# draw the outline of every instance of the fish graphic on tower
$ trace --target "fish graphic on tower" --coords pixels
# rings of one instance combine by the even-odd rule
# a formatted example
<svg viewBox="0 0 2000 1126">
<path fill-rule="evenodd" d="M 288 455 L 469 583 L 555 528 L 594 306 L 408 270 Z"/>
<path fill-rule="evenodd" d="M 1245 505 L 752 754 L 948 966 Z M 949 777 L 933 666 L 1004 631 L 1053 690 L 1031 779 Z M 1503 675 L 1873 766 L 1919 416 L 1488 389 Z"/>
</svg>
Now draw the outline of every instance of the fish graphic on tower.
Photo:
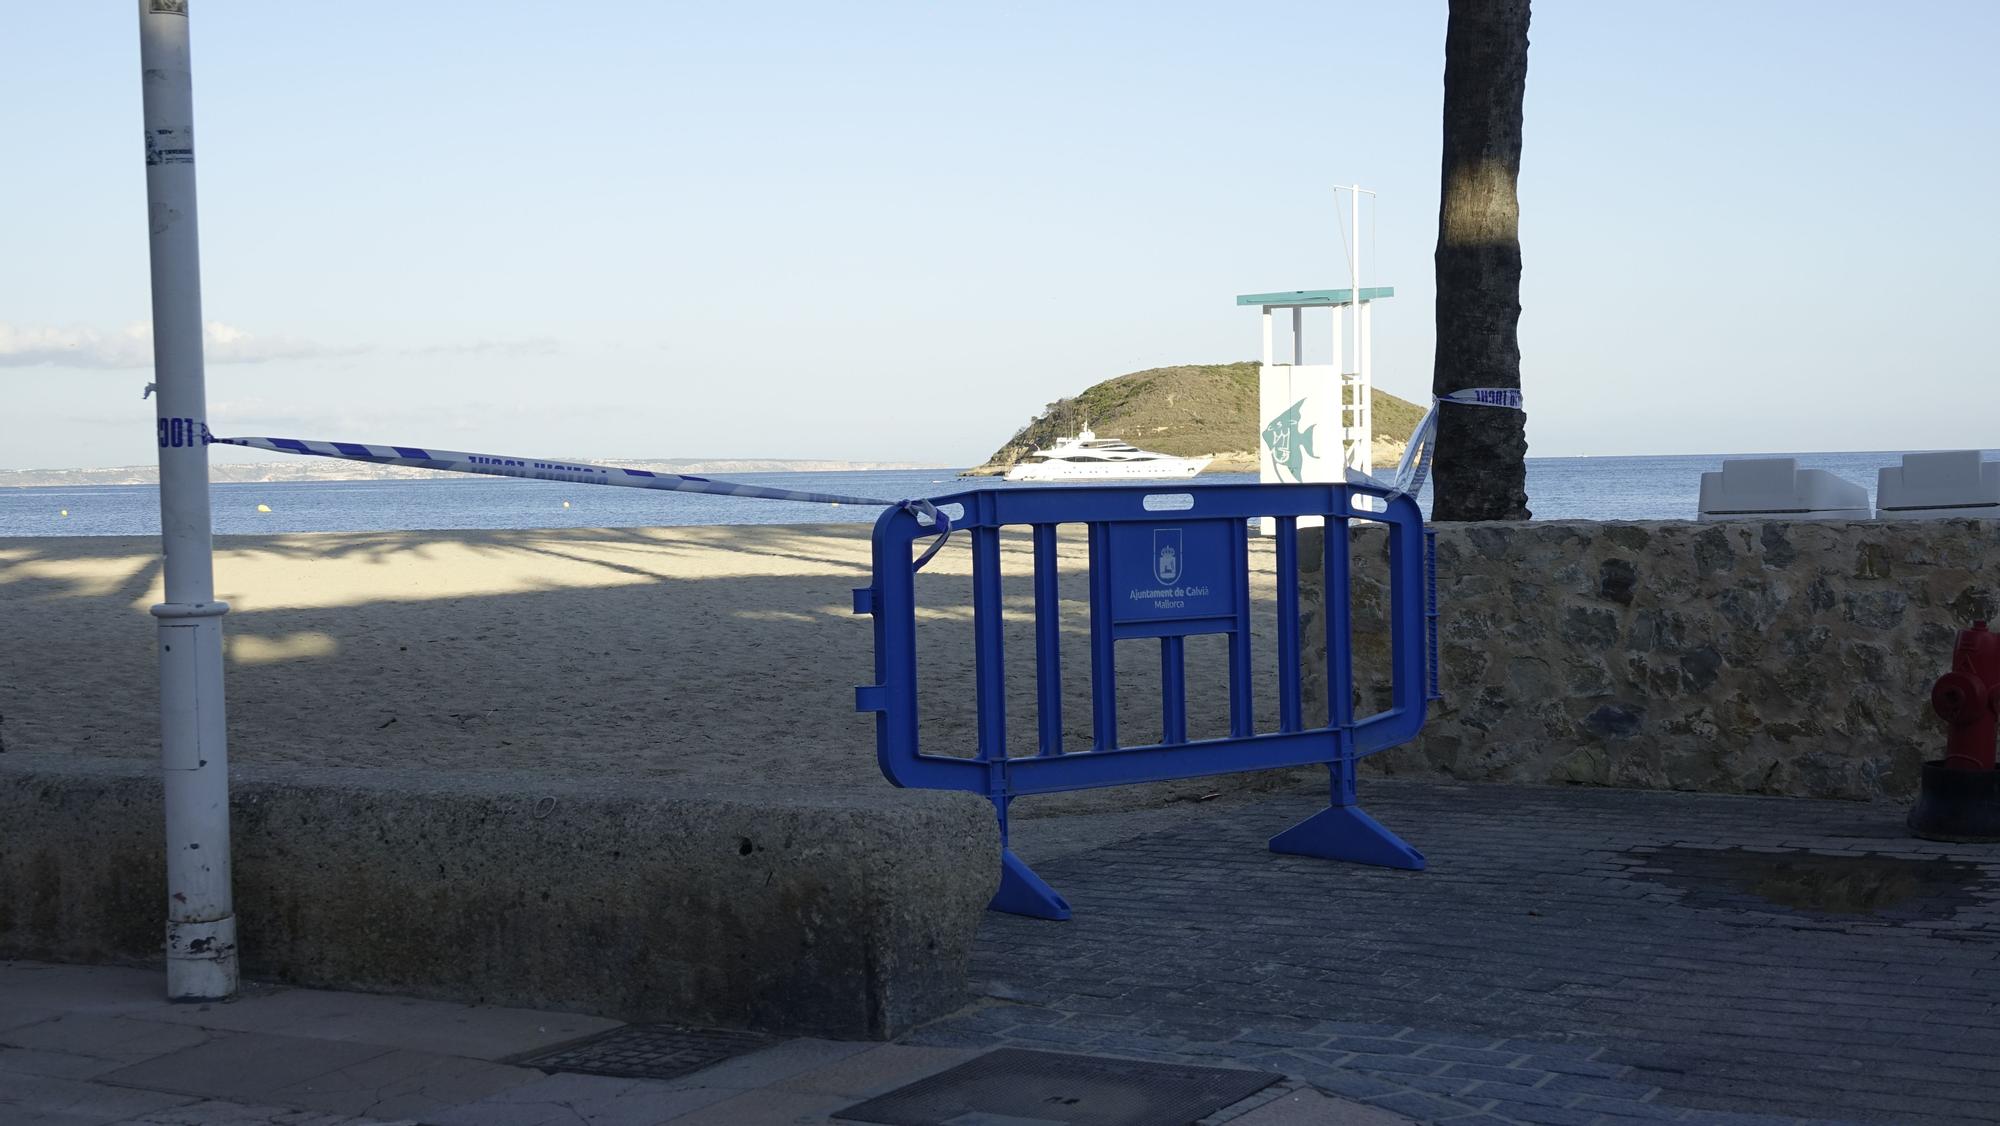
<svg viewBox="0 0 2000 1126">
<path fill-rule="evenodd" d="M 1314 455 L 1313 433 L 1317 425 L 1310 425 L 1300 428 L 1304 399 L 1302 398 L 1274 418 L 1263 430 L 1262 439 L 1270 454 L 1274 470 L 1281 479 L 1287 477 L 1294 482 L 1302 482 L 1302 471 L 1306 458 Z"/>
</svg>

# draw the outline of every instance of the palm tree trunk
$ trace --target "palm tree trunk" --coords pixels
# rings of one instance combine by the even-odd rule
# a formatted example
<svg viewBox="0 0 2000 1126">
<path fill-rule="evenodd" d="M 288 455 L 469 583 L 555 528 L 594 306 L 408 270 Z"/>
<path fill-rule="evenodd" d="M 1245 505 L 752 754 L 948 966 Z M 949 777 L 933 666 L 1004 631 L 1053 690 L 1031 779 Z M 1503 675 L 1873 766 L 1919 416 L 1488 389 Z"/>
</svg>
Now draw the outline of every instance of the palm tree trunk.
<svg viewBox="0 0 2000 1126">
<path fill-rule="evenodd" d="M 1517 185 L 1521 158 L 1530 0 L 1450 0 L 1444 79 L 1442 189 L 1436 257 L 1436 344 L 1433 385 L 1435 395 L 1472 387 L 1520 388 L 1518 334 L 1521 263 Z M 1439 410 L 1434 467 L 1433 520 L 1507 520 L 1529 518 L 1525 485 L 1525 414 L 1517 410 L 1445 403 Z"/>
</svg>

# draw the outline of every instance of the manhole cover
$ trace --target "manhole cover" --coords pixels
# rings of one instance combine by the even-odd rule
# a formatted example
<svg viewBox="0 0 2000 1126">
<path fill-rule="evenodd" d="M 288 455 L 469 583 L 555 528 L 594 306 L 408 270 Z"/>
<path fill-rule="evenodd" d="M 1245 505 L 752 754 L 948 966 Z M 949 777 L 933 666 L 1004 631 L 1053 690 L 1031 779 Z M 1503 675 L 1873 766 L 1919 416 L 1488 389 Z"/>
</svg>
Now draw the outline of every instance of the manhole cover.
<svg viewBox="0 0 2000 1126">
<path fill-rule="evenodd" d="M 1627 855 L 1628 859 L 1669 871 L 1646 877 L 1688 891 L 1688 905 L 1767 911 L 1775 907 L 1826 918 L 1865 916 L 1895 922 L 1943 919 L 1979 901 L 1972 891 L 1986 880 L 1980 865 L 1942 859 L 1912 859 L 1875 854 L 1843 855 L 1802 851 L 1756 852 L 1741 849 L 1709 850 L 1674 847 Z"/>
<path fill-rule="evenodd" d="M 834 1118 L 890 1126 L 1106 1126 L 1187 1126 L 1257 1092 L 1283 1077 L 1272 1073 L 999 1048 L 949 1070 L 834 1114 Z"/>
<path fill-rule="evenodd" d="M 516 1065 L 544 1070 L 632 1078 L 674 1078 L 773 1043 L 772 1039 L 752 1033 L 691 1029 L 666 1025 L 628 1025 L 551 1050 L 511 1060 Z"/>
</svg>

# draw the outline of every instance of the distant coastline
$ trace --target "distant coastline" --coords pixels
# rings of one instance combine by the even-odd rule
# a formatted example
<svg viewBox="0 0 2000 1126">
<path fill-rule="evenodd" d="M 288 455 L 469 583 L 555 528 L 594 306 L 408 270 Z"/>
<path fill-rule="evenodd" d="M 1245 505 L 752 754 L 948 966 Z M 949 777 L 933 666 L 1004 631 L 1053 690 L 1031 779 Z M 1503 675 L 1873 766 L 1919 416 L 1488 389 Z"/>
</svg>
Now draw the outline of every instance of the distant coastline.
<svg viewBox="0 0 2000 1126">
<path fill-rule="evenodd" d="M 210 479 L 217 483 L 272 483 L 439 479 L 468 480 L 465 474 L 331 459 L 302 457 L 293 460 L 260 462 L 211 462 Z M 834 459 L 720 458 L 702 459 L 567 459 L 583 464 L 615 466 L 678 474 L 793 472 L 834 472 L 900 470 L 939 470 L 956 468 L 918 461 L 854 461 Z M 0 488 L 155 485 L 159 476 L 155 465 L 93 468 L 0 470 Z"/>
</svg>

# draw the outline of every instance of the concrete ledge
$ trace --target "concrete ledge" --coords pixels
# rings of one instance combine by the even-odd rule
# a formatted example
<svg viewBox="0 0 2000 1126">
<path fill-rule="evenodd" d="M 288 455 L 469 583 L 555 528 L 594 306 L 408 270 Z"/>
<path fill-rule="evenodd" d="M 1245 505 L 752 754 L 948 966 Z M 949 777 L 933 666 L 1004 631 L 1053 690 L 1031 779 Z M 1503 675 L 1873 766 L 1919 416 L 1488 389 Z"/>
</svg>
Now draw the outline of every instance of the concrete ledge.
<svg viewBox="0 0 2000 1126">
<path fill-rule="evenodd" d="M 889 1038 L 962 1002 L 972 934 L 997 881 L 998 839 L 989 805 L 970 794 L 683 786 L 632 779 L 563 779 L 513 772 L 448 775 L 310 768 L 241 767 L 233 772 L 235 891 L 245 975 L 303 985 L 402 992 L 435 998 L 586 1011 L 628 1020 L 672 1020 L 851 1038 Z M 161 954 L 165 889 L 159 777 L 150 764 L 10 755 L 0 761 L 0 956 L 79 961 L 154 960 Z"/>
</svg>

